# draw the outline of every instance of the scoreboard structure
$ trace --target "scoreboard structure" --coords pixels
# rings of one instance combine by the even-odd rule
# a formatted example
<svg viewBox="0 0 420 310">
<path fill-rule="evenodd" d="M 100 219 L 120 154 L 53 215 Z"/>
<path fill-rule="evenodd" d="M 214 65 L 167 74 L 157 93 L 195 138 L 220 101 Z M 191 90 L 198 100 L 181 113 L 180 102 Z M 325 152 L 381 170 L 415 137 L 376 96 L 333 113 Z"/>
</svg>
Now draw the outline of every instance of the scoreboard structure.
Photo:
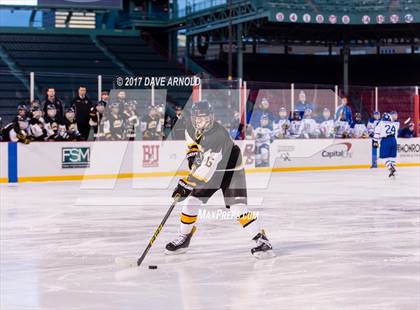
<svg viewBox="0 0 420 310">
<path fill-rule="evenodd" d="M 28 7 L 51 8 L 55 8 L 78 9 L 122 9 L 122 0 L 0 0 L 0 7 Z"/>
</svg>

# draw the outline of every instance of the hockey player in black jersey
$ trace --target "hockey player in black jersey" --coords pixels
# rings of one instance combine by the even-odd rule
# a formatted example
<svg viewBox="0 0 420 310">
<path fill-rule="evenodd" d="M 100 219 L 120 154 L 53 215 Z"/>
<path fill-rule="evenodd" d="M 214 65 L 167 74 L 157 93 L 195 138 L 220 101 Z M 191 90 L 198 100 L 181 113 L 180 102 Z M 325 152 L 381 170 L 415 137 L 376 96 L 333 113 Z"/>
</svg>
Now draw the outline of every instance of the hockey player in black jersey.
<svg viewBox="0 0 420 310">
<path fill-rule="evenodd" d="M 73 108 L 69 108 L 65 110 L 64 124 L 66 131 L 64 135 L 63 136 L 64 139 L 68 141 L 80 141 L 84 140 L 78 129 L 78 126 L 76 120 L 75 110 Z"/>
<path fill-rule="evenodd" d="M 103 100 L 99 100 L 96 105 L 92 107 L 89 115 L 90 117 L 89 124 L 93 130 L 95 139 L 102 139 L 104 135 L 103 130 L 103 123 L 106 119 L 105 114 L 105 103 L 107 103 Z"/>
<path fill-rule="evenodd" d="M 57 115 L 57 111 L 56 106 L 51 104 L 47 106 L 47 114 L 44 119 L 45 121 L 45 127 L 47 131 L 47 135 L 48 135 L 47 139 L 51 141 L 61 141 L 65 140 L 63 136 L 65 132 L 65 127 L 63 123 L 62 124 L 62 119 Z"/>
<path fill-rule="evenodd" d="M 190 171 L 188 176 L 179 180 L 178 184 L 173 193 L 172 197 L 178 197 L 178 201 L 186 200 L 182 207 L 179 237 L 166 245 L 166 254 L 176 254 L 185 252 L 196 229 L 195 223 L 197 219 L 198 209 L 203 206 L 216 191 L 222 189 L 226 207 L 236 216 L 238 221 L 256 243 L 255 247 L 251 249 L 251 253 L 258 258 L 264 258 L 273 256 L 272 248 L 263 230 L 259 227 L 259 222 L 255 214 L 247 209 L 247 194 L 245 174 L 242 164 L 242 157 L 240 148 L 232 141 L 227 130 L 221 125 L 214 121 L 214 113 L 211 105 L 206 101 L 201 101 L 193 104 L 191 116 L 191 125 L 186 128 L 187 154 Z"/>
<path fill-rule="evenodd" d="M 116 141 L 124 139 L 125 124 L 120 112 L 120 104 L 116 102 L 110 104 L 110 112 L 104 121 L 103 130 L 105 139 L 110 140 Z"/>
</svg>

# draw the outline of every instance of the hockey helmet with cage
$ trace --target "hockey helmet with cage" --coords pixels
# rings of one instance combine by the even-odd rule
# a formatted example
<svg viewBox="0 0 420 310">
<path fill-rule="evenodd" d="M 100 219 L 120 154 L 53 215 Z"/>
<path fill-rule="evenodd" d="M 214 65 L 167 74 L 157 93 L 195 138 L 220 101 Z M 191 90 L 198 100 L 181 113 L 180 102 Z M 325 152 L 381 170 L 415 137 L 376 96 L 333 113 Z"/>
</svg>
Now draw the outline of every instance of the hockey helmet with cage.
<svg viewBox="0 0 420 310">
<path fill-rule="evenodd" d="M 301 112 L 297 110 L 296 109 L 293 113 L 293 120 L 297 121 L 301 120 Z"/>
<path fill-rule="evenodd" d="M 205 132 L 209 130 L 213 127 L 214 123 L 214 113 L 212 105 L 207 101 L 198 101 L 192 105 L 191 116 L 191 121 L 193 126 L 196 130 L 201 132 Z"/>
<path fill-rule="evenodd" d="M 286 107 L 282 106 L 284 107 L 281 107 L 278 114 L 279 114 L 280 118 L 284 119 L 287 118 L 287 111 Z"/>
<path fill-rule="evenodd" d="M 54 118 L 57 114 L 57 110 L 55 105 L 53 104 L 48 104 L 47 107 L 47 115 L 52 118 Z"/>
<path fill-rule="evenodd" d="M 262 128 L 265 128 L 269 126 L 270 120 L 270 119 L 267 114 L 263 114 L 260 119 L 260 124 Z"/>
<path fill-rule="evenodd" d="M 17 110 L 18 112 L 23 110 L 23 111 L 27 112 L 28 111 L 27 106 L 23 104 L 19 104 L 17 108 Z"/>
<path fill-rule="evenodd" d="M 384 121 L 391 121 L 391 115 L 388 113 L 384 113 L 382 119 Z"/>
<path fill-rule="evenodd" d="M 390 112 L 390 115 L 393 121 L 396 121 L 398 119 L 398 115 L 397 111 L 394 110 Z"/>
<path fill-rule="evenodd" d="M 16 121 L 19 127 L 19 129 L 24 130 L 28 127 L 28 118 L 27 118 L 23 116 L 17 116 Z"/>
<path fill-rule="evenodd" d="M 120 108 L 120 104 L 117 102 L 112 102 L 110 105 L 110 109 L 119 109 Z"/>
</svg>

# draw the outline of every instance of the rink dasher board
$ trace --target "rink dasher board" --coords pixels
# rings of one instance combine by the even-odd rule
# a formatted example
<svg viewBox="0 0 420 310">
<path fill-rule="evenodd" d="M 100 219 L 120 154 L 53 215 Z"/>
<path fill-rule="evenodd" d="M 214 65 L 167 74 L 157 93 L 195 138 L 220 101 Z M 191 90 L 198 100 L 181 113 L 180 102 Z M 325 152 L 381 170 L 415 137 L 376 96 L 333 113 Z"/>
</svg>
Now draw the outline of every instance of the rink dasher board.
<svg viewBox="0 0 420 310">
<path fill-rule="evenodd" d="M 8 181 L 8 163 L 9 165 L 8 158 L 8 143 L 0 143 L 0 183 L 7 183 Z"/>
<path fill-rule="evenodd" d="M 168 177 L 187 174 L 187 165 L 185 159 L 186 146 L 184 141 L 136 141 L 132 142 L 122 141 L 108 142 L 53 142 L 49 143 L 35 142 L 28 145 L 20 144 L 15 145 L 11 148 L 9 143 L 0 143 L 0 182 L 5 183 L 10 181 L 11 170 L 16 169 L 18 182 L 69 181 L 76 180 L 108 180 L 112 183 L 114 179 L 131 178 Z M 255 140 L 235 141 L 241 148 L 243 155 L 243 165 L 248 173 L 256 173 L 344 169 L 368 168 L 371 163 L 371 139 L 348 139 L 344 140 L 326 139 L 300 140 L 275 140 L 270 146 L 270 163 L 268 167 L 255 167 Z M 399 149 L 397 162 L 399 166 L 420 166 L 420 137 L 410 139 L 398 139 Z M 12 148 L 16 148 L 16 153 L 9 154 Z M 12 168 L 15 160 L 16 167 Z"/>
</svg>

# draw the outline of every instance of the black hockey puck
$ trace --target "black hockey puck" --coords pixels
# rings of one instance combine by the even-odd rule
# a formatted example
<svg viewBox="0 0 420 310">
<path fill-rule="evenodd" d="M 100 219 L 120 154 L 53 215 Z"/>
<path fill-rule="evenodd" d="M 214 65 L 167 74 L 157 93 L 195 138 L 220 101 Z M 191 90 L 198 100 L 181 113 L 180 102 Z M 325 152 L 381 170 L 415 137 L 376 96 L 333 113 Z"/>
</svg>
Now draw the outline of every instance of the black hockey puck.
<svg viewBox="0 0 420 310">
<path fill-rule="evenodd" d="M 157 265 L 149 265 L 148 268 L 151 269 L 157 269 L 158 268 Z"/>
</svg>

